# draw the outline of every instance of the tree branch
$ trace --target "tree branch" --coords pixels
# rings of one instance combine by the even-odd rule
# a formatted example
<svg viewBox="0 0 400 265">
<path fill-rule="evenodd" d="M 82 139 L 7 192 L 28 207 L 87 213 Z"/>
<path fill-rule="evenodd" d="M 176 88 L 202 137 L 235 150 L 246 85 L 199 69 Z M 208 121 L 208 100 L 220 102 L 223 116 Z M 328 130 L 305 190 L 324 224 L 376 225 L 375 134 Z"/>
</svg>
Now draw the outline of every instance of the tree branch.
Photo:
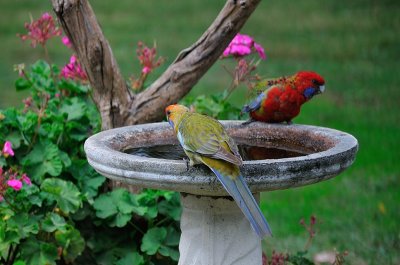
<svg viewBox="0 0 400 265">
<path fill-rule="evenodd" d="M 52 0 L 53 8 L 58 17 L 64 31 L 70 40 L 78 57 L 86 72 L 93 90 L 93 98 L 100 112 L 102 121 L 102 129 L 108 129 L 125 125 L 134 96 L 129 90 L 114 57 L 110 46 L 104 36 L 91 7 L 87 0 Z"/>
<path fill-rule="evenodd" d="M 72 42 L 77 54 L 87 73 L 93 89 L 94 100 L 100 111 L 103 123 L 102 129 L 112 128 L 126 125 L 158 121 L 164 117 L 164 106 L 177 102 L 184 97 L 220 56 L 230 41 L 242 27 L 261 0 L 228 0 L 215 20 L 197 42 L 190 47 L 182 51 L 175 60 L 159 78 L 148 88 L 135 96 L 128 89 L 113 55 L 110 47 L 103 34 L 90 5 L 87 0 L 52 0 L 54 10 L 58 17 L 65 32 Z"/>
</svg>

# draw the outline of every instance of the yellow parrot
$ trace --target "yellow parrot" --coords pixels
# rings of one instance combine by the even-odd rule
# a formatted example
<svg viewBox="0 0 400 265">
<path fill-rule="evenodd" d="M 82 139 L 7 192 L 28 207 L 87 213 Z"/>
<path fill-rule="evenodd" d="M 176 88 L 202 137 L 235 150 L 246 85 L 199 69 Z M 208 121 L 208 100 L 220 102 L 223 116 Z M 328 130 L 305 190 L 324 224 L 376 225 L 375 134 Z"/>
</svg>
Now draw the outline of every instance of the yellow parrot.
<svg viewBox="0 0 400 265">
<path fill-rule="evenodd" d="M 224 187 L 233 198 L 246 217 L 249 221 L 252 227 L 259 237 L 263 238 L 268 235 L 272 235 L 270 228 L 266 220 L 240 172 L 239 166 L 243 163 L 237 147 L 232 138 L 231 139 L 220 122 L 210 117 L 196 113 L 189 112 L 189 109 L 182 105 L 170 105 L 165 110 L 168 121 L 173 128 L 179 141 L 190 161 L 190 165 L 200 164 L 204 164 L 212 170 Z"/>
</svg>

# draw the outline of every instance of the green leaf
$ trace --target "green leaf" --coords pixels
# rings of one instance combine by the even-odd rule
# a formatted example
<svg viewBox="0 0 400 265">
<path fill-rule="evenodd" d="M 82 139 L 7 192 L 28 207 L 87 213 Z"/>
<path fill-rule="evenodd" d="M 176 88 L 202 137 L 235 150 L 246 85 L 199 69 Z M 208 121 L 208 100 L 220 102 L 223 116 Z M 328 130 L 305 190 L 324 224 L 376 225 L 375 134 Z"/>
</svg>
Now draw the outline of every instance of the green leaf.
<svg viewBox="0 0 400 265">
<path fill-rule="evenodd" d="M 131 252 L 127 254 L 122 258 L 115 263 L 117 265 L 144 265 L 145 263 L 143 256 L 136 252 Z"/>
<path fill-rule="evenodd" d="M 61 114 L 62 113 L 66 113 L 68 116 L 67 121 L 76 120 L 77 120 L 84 116 L 87 108 L 84 100 L 78 97 L 74 97 L 71 99 L 64 100 L 59 110 Z"/>
<path fill-rule="evenodd" d="M 162 245 L 159 250 L 159 253 L 164 256 L 171 257 L 173 260 L 178 261 L 179 259 L 179 254 L 178 250 L 175 249 L 167 246 Z"/>
<path fill-rule="evenodd" d="M 0 156 L 0 168 L 1 168 L 7 165 L 6 159 L 2 156 Z"/>
<path fill-rule="evenodd" d="M 89 86 L 80 84 L 69 79 L 61 79 L 59 83 L 59 87 L 61 87 L 74 93 L 82 94 L 83 93 L 87 93 L 89 90 Z"/>
<path fill-rule="evenodd" d="M 56 231 L 55 236 L 55 238 L 57 242 L 63 249 L 63 256 L 67 263 L 70 263 L 74 261 L 83 251 L 85 247 L 85 242 L 81 235 L 80 234 L 79 230 L 75 229 L 73 226 L 69 225 L 65 229 L 61 231 L 61 230 Z"/>
<path fill-rule="evenodd" d="M 314 263 L 310 260 L 304 257 L 307 253 L 307 251 L 299 251 L 294 255 L 290 255 L 288 261 L 294 265 L 313 265 Z"/>
<path fill-rule="evenodd" d="M 168 246 L 177 246 L 179 245 L 180 237 L 181 233 L 172 226 L 168 226 L 167 229 L 167 236 L 164 242 L 165 245 Z"/>
<path fill-rule="evenodd" d="M 92 199 L 97 196 L 99 187 L 105 182 L 106 178 L 97 173 L 88 163 L 86 159 L 74 159 L 71 166 L 67 169 L 77 181 L 77 185 L 81 190 L 82 194 L 87 198 L 90 204 L 93 204 Z"/>
<path fill-rule="evenodd" d="M 26 263 L 25 262 L 21 260 L 18 260 L 14 262 L 13 265 L 26 265 Z"/>
<path fill-rule="evenodd" d="M 65 230 L 66 223 L 64 218 L 61 216 L 55 213 L 49 213 L 44 220 L 41 225 L 41 227 L 44 231 L 49 232 L 53 232 L 57 230 Z"/>
<path fill-rule="evenodd" d="M 21 213 L 17 213 L 19 214 L 12 216 L 8 221 L 7 219 L 8 226 L 7 230 L 16 232 L 18 234 L 19 238 L 23 239 L 28 237 L 32 234 L 36 234 L 40 231 L 39 230 L 38 218 L 33 216 L 28 215 L 28 213 L 23 212 Z"/>
<path fill-rule="evenodd" d="M 68 154 L 60 150 L 59 151 L 59 156 L 63 164 L 64 168 L 66 168 L 70 166 L 71 164 L 71 159 L 70 159 Z"/>
<path fill-rule="evenodd" d="M 158 206 L 158 210 L 160 213 L 170 217 L 176 221 L 179 221 L 181 216 L 182 209 L 180 204 L 180 200 L 179 193 L 174 193 L 170 199 L 171 200 L 164 200 L 159 202 Z"/>
<path fill-rule="evenodd" d="M 12 131 L 11 133 L 6 136 L 6 139 L 12 143 L 12 147 L 14 150 L 19 148 L 21 144 L 21 141 L 23 141 L 23 138 L 19 131 Z"/>
<path fill-rule="evenodd" d="M 59 179 L 51 178 L 53 179 L 48 179 L 44 180 L 41 186 L 42 191 L 50 198 L 56 201 L 61 210 L 65 213 L 72 213 L 78 210 L 82 203 L 81 194 L 77 188 L 72 182 Z"/>
<path fill-rule="evenodd" d="M 149 255 L 153 255 L 158 251 L 161 246 L 167 235 L 167 231 L 166 228 L 162 227 L 156 227 L 149 229 L 143 237 L 142 239 L 141 250 L 142 251 Z"/>
<path fill-rule="evenodd" d="M 49 141 L 42 142 L 40 140 L 35 146 L 31 152 L 21 159 L 21 164 L 26 167 L 26 171 L 31 178 L 37 182 L 40 182 L 44 177 L 46 173 L 52 176 L 57 176 L 61 174 L 63 166 L 58 147 Z"/>
<path fill-rule="evenodd" d="M 31 88 L 31 83 L 27 80 L 24 78 L 21 77 L 19 78 L 15 81 L 15 86 L 17 91 L 20 91 Z"/>
<path fill-rule="evenodd" d="M 58 259 L 57 250 L 56 246 L 52 244 L 40 241 L 34 238 L 30 238 L 25 242 L 21 245 L 21 258 L 25 261 L 27 265 L 36 265 L 40 264 L 49 265 L 56 265 L 56 260 Z"/>
<path fill-rule="evenodd" d="M 96 176 L 88 179 L 83 183 L 82 192 L 83 193 L 85 194 L 87 198 L 91 199 L 95 197 L 96 196 L 98 192 L 98 188 L 105 182 L 106 178 L 100 175 L 98 175 Z"/>
<path fill-rule="evenodd" d="M 103 219 L 109 218 L 110 222 L 110 226 L 113 227 L 113 226 L 122 227 L 130 220 L 132 216 L 132 212 L 142 215 L 146 212 L 147 208 L 145 207 L 139 206 L 134 196 L 127 191 L 123 189 L 116 189 L 109 193 L 100 195 L 95 201 L 93 205 L 96 211 L 96 216 Z"/>
</svg>

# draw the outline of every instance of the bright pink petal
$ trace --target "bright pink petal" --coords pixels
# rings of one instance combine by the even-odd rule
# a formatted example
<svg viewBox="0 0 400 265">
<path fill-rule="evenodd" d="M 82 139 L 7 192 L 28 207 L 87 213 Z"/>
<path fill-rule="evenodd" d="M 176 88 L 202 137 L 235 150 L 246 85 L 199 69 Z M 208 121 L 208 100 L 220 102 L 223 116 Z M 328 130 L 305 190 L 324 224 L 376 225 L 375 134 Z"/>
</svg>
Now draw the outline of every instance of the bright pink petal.
<svg viewBox="0 0 400 265">
<path fill-rule="evenodd" d="M 63 36 L 62 39 L 61 38 L 63 44 L 69 48 L 73 47 L 72 46 L 72 45 L 68 37 L 67 36 Z"/>
<path fill-rule="evenodd" d="M 264 49 L 260 44 L 256 43 L 254 43 L 254 47 L 258 54 L 259 54 L 260 58 L 264 60 L 266 59 L 266 55 Z"/>
<path fill-rule="evenodd" d="M 22 182 L 20 180 L 12 179 L 13 180 L 8 180 L 7 183 L 7 185 L 17 191 L 19 191 L 22 187 Z"/>
<path fill-rule="evenodd" d="M 21 179 L 25 184 L 30 185 L 32 184 L 30 178 L 26 175 L 28 174 L 24 173 L 21 178 Z"/>
<path fill-rule="evenodd" d="M 151 72 L 151 68 L 147 66 L 145 66 L 144 68 L 143 66 L 142 73 L 147 74 Z"/>
<path fill-rule="evenodd" d="M 14 156 L 14 152 L 12 148 L 12 145 L 10 141 L 6 141 L 3 148 L 3 152 L 2 150 L 4 156 L 6 157 L 10 156 Z"/>
</svg>

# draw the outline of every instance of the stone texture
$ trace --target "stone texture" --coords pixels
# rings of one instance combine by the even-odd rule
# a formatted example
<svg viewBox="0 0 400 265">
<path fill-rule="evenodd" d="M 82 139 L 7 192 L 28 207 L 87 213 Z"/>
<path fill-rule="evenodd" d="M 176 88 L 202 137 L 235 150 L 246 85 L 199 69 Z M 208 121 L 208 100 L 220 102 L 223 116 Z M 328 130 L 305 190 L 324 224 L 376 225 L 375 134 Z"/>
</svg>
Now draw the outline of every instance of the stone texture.
<svg viewBox="0 0 400 265">
<path fill-rule="evenodd" d="M 240 169 L 252 192 L 257 192 L 291 188 L 315 183 L 336 176 L 353 163 L 358 149 L 358 141 L 352 136 L 343 132 L 327 128 L 303 125 L 292 125 L 270 124 L 255 122 L 244 127 L 240 121 L 222 121 L 230 134 L 236 141 L 269 142 L 273 145 L 285 145 L 296 146 L 308 150 L 311 154 L 299 157 L 250 161 L 245 161 Z M 172 143 L 178 143 L 169 124 L 165 122 L 123 127 L 101 132 L 89 138 L 85 144 L 85 149 L 89 163 L 100 173 L 112 179 L 142 187 L 171 190 L 193 194 L 212 196 L 224 196 L 228 195 L 216 178 L 205 166 L 195 166 L 188 170 L 184 161 L 140 157 L 121 152 L 129 148 Z"/>
<path fill-rule="evenodd" d="M 262 262 L 262 256 L 261 241 L 251 227 L 250 224 L 236 204 L 232 199 L 225 197 L 218 197 L 196 196 L 187 194 L 180 197 L 183 208 L 181 220 L 181 227 L 182 233 L 179 246 L 180 253 L 180 257 L 178 265 L 247 265 L 260 265 Z"/>
</svg>

